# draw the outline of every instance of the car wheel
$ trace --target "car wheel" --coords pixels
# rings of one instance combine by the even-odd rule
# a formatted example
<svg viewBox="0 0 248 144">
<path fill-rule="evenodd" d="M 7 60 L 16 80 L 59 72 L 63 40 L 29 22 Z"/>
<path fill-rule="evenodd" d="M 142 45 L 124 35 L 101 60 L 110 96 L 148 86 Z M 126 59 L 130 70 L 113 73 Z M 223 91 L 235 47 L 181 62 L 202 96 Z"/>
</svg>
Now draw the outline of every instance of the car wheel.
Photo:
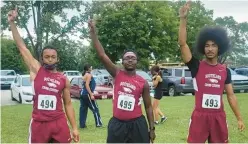
<svg viewBox="0 0 248 144">
<path fill-rule="evenodd" d="M 168 95 L 171 96 L 176 96 L 177 94 L 176 90 L 174 85 L 170 85 L 172 86 L 169 86 L 168 91 Z"/>
<path fill-rule="evenodd" d="M 19 103 L 23 104 L 22 103 L 22 99 L 20 93 L 19 95 Z"/>
<path fill-rule="evenodd" d="M 12 101 L 16 101 L 14 97 L 13 96 L 13 91 L 11 89 L 11 97 Z"/>
</svg>

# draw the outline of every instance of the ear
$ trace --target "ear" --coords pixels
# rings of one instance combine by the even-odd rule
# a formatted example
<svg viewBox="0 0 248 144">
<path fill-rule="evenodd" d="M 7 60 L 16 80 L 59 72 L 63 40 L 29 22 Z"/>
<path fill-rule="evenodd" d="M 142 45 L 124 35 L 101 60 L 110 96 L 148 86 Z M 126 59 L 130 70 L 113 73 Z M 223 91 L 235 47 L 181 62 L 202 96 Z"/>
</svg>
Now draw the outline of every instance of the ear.
<svg viewBox="0 0 248 144">
<path fill-rule="evenodd" d="M 57 63 L 61 62 L 60 61 L 59 57 L 58 59 L 57 57 Z"/>
</svg>

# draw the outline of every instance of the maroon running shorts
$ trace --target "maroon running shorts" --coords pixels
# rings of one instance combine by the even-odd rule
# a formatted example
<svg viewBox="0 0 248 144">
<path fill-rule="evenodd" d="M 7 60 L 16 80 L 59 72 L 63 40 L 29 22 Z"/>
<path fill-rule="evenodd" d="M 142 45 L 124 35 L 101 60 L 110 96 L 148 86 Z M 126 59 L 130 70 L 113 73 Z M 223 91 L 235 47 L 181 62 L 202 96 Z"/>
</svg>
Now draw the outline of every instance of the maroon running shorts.
<svg viewBox="0 0 248 144">
<path fill-rule="evenodd" d="M 189 127 L 189 131 L 187 143 L 204 143 L 208 140 L 209 143 L 228 143 L 228 131 L 225 112 L 204 112 L 194 111 L 192 114 Z"/>
<path fill-rule="evenodd" d="M 45 122 L 36 121 L 32 119 L 30 123 L 29 132 L 29 143 L 47 143 L 51 142 L 60 143 L 69 143 L 71 142 L 71 138 L 70 131 L 68 126 L 67 119 L 64 117 L 58 119 L 57 120 Z"/>
</svg>

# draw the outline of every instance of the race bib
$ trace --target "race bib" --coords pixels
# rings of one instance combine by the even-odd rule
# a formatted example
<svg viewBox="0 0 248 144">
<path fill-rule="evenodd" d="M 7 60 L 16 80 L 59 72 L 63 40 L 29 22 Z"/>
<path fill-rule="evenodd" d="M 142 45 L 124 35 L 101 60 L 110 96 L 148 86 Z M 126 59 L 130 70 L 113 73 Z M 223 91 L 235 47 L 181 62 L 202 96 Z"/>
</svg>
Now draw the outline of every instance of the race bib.
<svg viewBox="0 0 248 144">
<path fill-rule="evenodd" d="M 135 98 L 133 97 L 128 96 L 124 95 L 119 95 L 117 104 L 117 108 L 120 109 L 127 111 L 133 111 L 134 109 L 135 102 Z"/>
<path fill-rule="evenodd" d="M 202 108 L 213 109 L 219 109 L 221 105 L 221 102 L 220 95 L 203 94 L 202 104 Z"/>
<path fill-rule="evenodd" d="M 38 109 L 41 110 L 56 110 L 57 99 L 56 96 L 52 95 L 39 95 L 38 98 Z"/>
</svg>

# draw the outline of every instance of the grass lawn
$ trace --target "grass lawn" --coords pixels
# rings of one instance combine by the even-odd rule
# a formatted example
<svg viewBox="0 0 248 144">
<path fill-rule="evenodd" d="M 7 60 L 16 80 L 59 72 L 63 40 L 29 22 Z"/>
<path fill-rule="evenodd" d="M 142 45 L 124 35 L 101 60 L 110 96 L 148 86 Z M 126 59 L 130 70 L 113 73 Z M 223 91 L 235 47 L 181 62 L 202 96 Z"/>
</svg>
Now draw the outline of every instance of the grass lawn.
<svg viewBox="0 0 248 144">
<path fill-rule="evenodd" d="M 193 108 L 194 100 L 194 96 L 181 96 L 177 97 L 165 97 L 161 100 L 160 107 L 163 112 L 168 116 L 168 120 L 163 124 L 156 126 L 156 133 L 157 137 L 155 142 L 160 143 L 186 143 L 186 137 L 187 139 L 189 121 Z M 1 127 L 1 143 L 28 143 L 28 130 L 32 109 L 32 105 L 16 105 L 14 106 L 5 106 L 1 107 L 2 112 L 1 115 Z M 105 128 L 95 128 L 94 119 L 92 114 L 89 110 L 87 124 L 88 127 L 85 129 L 80 129 L 80 142 L 83 143 L 105 143 L 107 134 L 107 126 L 108 122 L 112 115 L 112 104 L 111 100 L 99 100 L 98 103 L 100 110 L 101 115 Z M 229 129 L 229 139 L 231 143 L 243 143 L 248 142 L 248 130 L 243 132 L 239 132 L 237 128 L 237 123 L 236 119 L 227 102 L 226 97 L 224 97 L 225 109 L 226 111 Z M 237 94 L 237 97 L 245 125 L 248 127 L 248 93 L 244 94 Z M 78 123 L 79 104 L 79 100 L 73 103 L 76 113 L 76 118 Z"/>
</svg>

